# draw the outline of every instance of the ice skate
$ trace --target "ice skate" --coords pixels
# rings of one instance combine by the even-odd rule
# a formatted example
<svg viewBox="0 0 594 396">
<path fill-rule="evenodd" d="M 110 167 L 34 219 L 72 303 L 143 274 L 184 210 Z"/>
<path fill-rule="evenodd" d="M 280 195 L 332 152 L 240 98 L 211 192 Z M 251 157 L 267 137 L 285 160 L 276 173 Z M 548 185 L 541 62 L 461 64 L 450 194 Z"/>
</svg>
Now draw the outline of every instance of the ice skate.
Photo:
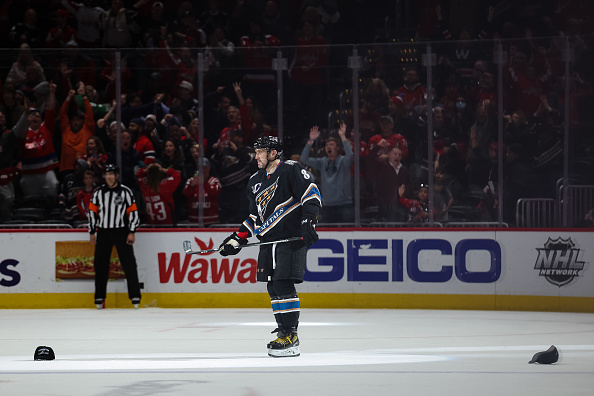
<svg viewBox="0 0 594 396">
<path fill-rule="evenodd" d="M 277 328 L 271 332 L 271 334 L 278 333 L 276 339 L 272 341 L 267 344 L 267 348 L 270 349 L 272 344 L 277 342 L 280 340 L 281 336 L 282 335 L 280 335 L 282 331 L 280 328 Z M 284 332 L 283 333 L 284 335 Z"/>
<path fill-rule="evenodd" d="M 138 309 L 139 307 L 140 302 L 140 298 L 132 298 L 132 300 L 131 300 L 135 309 Z"/>
<path fill-rule="evenodd" d="M 95 303 L 96 307 L 98 310 L 106 308 L 105 307 L 105 300 L 103 299 L 95 299 Z"/>
<path fill-rule="evenodd" d="M 298 335 L 296 331 L 287 332 L 283 330 L 278 330 L 278 338 L 268 344 L 268 355 L 272 357 L 295 357 L 300 356 L 299 343 Z"/>
</svg>

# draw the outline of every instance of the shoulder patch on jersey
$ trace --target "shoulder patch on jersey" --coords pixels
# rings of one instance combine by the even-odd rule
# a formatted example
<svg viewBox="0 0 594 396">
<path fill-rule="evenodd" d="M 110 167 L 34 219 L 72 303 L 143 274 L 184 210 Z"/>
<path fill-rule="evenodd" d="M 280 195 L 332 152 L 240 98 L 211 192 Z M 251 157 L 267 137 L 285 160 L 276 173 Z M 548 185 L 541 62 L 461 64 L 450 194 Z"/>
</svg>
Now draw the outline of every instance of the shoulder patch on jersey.
<svg viewBox="0 0 594 396">
<path fill-rule="evenodd" d="M 289 165 L 294 165 L 299 163 L 293 160 L 287 160 L 285 161 L 284 162 Z"/>
<path fill-rule="evenodd" d="M 256 194 L 259 190 L 262 184 L 261 182 L 259 183 L 257 183 L 251 187 L 253 195 L 254 194 Z"/>
</svg>

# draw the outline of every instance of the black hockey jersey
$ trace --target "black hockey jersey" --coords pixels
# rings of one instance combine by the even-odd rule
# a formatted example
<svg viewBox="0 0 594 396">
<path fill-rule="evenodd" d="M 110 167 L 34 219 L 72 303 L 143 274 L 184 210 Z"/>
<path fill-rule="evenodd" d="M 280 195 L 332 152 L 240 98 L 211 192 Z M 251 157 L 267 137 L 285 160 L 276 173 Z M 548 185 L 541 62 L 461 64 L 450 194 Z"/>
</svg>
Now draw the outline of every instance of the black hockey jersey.
<svg viewBox="0 0 594 396">
<path fill-rule="evenodd" d="M 310 173 L 294 161 L 281 162 L 272 174 L 268 175 L 264 168 L 252 175 L 248 183 L 247 192 L 250 214 L 240 227 L 239 232 L 249 232 L 250 236 L 254 235 L 263 241 L 269 241 L 297 236 L 301 236 L 301 220 L 305 217 L 314 218 L 318 215 L 321 205 L 321 198 L 319 190 Z"/>
</svg>

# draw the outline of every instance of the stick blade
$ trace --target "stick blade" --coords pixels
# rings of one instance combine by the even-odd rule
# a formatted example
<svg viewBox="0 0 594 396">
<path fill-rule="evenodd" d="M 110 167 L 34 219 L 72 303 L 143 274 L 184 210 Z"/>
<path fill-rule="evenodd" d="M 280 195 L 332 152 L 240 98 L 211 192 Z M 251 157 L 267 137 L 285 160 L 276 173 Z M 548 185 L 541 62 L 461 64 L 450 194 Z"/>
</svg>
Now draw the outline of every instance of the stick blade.
<svg viewBox="0 0 594 396">
<path fill-rule="evenodd" d="M 183 247 L 184 251 L 186 254 L 190 254 L 192 251 L 191 242 L 188 240 L 184 241 L 183 242 Z"/>
</svg>

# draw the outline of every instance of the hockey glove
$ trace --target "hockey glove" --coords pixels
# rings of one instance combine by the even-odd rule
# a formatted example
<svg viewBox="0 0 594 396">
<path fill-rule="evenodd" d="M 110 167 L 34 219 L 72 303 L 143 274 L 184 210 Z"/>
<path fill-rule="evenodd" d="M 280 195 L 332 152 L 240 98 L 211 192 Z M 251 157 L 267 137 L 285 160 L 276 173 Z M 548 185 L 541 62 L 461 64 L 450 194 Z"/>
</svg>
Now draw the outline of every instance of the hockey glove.
<svg viewBox="0 0 594 396">
<path fill-rule="evenodd" d="M 234 233 L 227 237 L 219 247 L 219 251 L 222 256 L 236 255 L 240 252 L 242 245 L 247 244 L 247 240 L 239 237 L 235 231 Z"/>
<path fill-rule="evenodd" d="M 318 241 L 319 237 L 315 229 L 315 219 L 311 218 L 303 218 L 301 222 L 301 231 L 304 243 L 308 247 L 314 244 Z"/>
</svg>

